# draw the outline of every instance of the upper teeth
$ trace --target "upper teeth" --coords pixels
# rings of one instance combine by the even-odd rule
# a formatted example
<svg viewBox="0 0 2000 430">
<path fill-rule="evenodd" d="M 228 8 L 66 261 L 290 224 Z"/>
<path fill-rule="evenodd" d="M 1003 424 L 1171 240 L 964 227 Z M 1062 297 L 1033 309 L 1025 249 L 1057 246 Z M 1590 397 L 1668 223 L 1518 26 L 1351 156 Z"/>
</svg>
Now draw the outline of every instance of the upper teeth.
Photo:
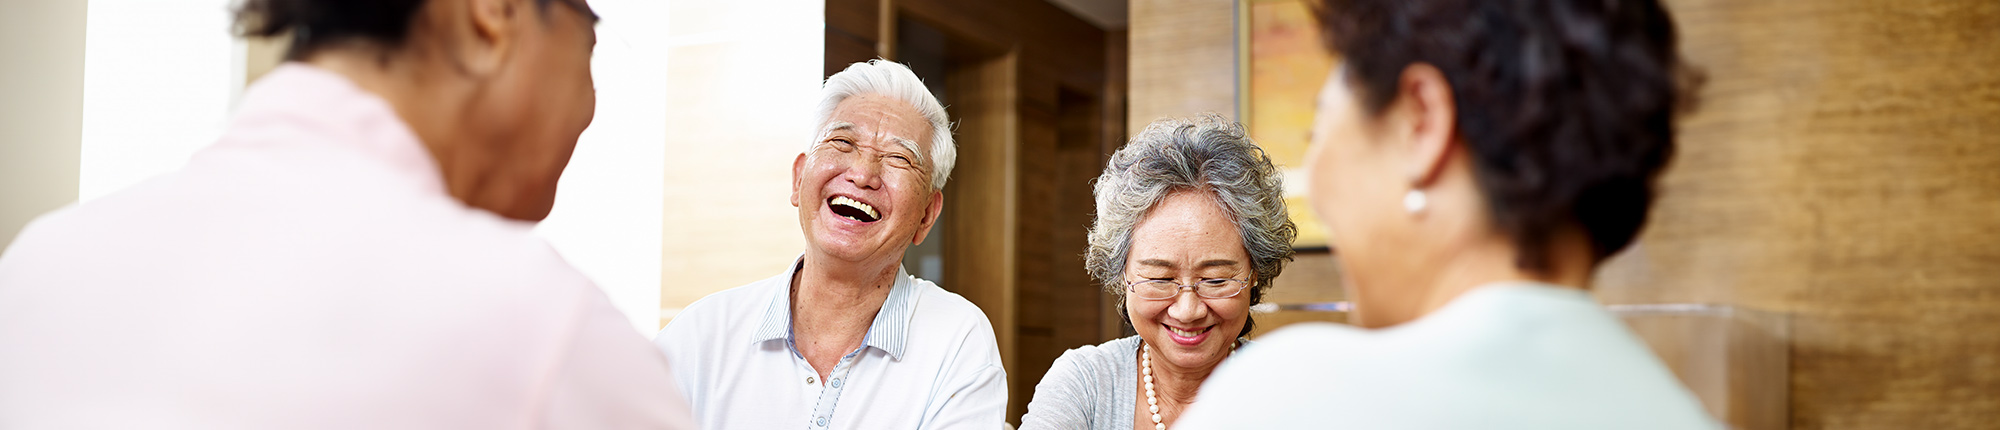
<svg viewBox="0 0 2000 430">
<path fill-rule="evenodd" d="M 1168 328 L 1173 332 L 1178 335 L 1184 337 L 1193 337 L 1202 332 L 1200 331 L 1196 331 L 1184 330 L 1174 327 L 1169 326 Z"/>
<path fill-rule="evenodd" d="M 872 219 L 880 219 L 879 214 L 872 206 L 844 196 L 835 196 L 831 202 L 832 204 L 849 206 L 861 210 L 865 213 Z"/>
</svg>

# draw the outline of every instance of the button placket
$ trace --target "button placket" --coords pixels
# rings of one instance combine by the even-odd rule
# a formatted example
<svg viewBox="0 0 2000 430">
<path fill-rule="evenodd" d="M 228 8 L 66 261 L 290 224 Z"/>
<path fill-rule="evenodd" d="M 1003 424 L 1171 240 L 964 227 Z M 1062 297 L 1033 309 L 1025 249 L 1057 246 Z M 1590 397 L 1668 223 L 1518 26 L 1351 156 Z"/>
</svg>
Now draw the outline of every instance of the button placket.
<svg viewBox="0 0 2000 430">
<path fill-rule="evenodd" d="M 843 391 L 844 380 L 855 364 L 860 356 L 864 355 L 866 346 L 844 357 L 838 362 L 821 389 L 815 406 L 811 423 L 818 428 L 826 428 L 830 423 L 830 418 Z"/>
</svg>

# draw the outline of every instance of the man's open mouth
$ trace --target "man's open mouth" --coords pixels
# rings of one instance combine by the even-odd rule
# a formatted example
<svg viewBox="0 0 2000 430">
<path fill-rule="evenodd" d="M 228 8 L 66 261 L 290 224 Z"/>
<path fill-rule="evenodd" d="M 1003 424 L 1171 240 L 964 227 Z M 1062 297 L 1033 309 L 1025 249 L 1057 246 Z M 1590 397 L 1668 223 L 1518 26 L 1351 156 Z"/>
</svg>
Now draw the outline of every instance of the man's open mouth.
<svg viewBox="0 0 2000 430">
<path fill-rule="evenodd" d="M 873 206 L 845 196 L 835 196 L 828 200 L 829 209 L 836 215 L 864 223 L 873 222 L 879 220 L 879 213 Z"/>
</svg>

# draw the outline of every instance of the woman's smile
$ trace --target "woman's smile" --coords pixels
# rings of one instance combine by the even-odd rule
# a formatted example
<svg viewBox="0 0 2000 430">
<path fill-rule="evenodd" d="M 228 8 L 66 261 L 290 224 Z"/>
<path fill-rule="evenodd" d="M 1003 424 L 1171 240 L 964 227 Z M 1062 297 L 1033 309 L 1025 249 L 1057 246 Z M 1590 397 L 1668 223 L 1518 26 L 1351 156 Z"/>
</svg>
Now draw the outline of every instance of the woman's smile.
<svg viewBox="0 0 2000 430">
<path fill-rule="evenodd" d="M 1160 325 L 1166 329 L 1170 339 L 1176 343 L 1182 345 L 1191 346 L 1200 344 L 1208 338 L 1209 333 L 1214 327 L 1213 325 L 1192 329 L 1185 329 L 1165 324 Z"/>
</svg>

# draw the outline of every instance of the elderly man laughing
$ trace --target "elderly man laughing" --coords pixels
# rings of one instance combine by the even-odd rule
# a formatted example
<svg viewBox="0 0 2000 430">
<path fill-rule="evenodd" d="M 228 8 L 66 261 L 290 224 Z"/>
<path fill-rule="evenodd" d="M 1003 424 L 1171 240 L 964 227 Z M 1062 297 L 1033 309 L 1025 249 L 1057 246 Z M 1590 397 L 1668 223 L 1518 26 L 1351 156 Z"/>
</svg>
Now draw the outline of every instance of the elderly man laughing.
<svg viewBox="0 0 2000 430">
<path fill-rule="evenodd" d="M 955 151 L 944 109 L 908 68 L 891 61 L 857 63 L 827 79 L 817 113 L 818 134 L 812 144 L 794 160 L 791 203 L 796 206 L 809 249 L 780 275 L 708 296 L 684 309 L 654 340 L 671 359 L 682 391 L 692 403 L 700 425 L 707 429 L 805 428 L 810 429 L 901 429 L 996 428 L 1004 419 L 1006 396 L 1005 376 L 990 323 L 976 305 L 927 281 L 910 276 L 900 267 L 906 248 L 922 242 L 943 208 L 943 187 L 954 162 Z"/>
</svg>

